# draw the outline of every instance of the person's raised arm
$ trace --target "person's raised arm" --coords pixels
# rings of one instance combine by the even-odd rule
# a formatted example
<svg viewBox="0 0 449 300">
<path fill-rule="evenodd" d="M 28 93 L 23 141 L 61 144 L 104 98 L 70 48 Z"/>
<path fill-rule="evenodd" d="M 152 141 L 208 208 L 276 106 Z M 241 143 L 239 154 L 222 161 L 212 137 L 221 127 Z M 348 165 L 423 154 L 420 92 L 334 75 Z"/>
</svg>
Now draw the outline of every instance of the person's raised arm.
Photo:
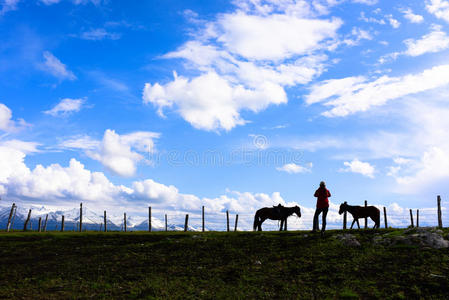
<svg viewBox="0 0 449 300">
<path fill-rule="evenodd" d="M 331 197 L 331 194 L 329 190 L 327 190 L 328 197 Z"/>
</svg>

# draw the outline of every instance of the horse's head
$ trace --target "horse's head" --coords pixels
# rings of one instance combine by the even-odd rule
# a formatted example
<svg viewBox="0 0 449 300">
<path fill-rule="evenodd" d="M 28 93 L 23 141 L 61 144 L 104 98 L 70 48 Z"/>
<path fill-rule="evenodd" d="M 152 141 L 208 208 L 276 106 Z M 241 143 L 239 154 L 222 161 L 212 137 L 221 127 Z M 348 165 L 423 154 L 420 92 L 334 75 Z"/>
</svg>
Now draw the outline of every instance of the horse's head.
<svg viewBox="0 0 449 300">
<path fill-rule="evenodd" d="M 339 213 L 340 215 L 346 211 L 347 211 L 347 203 L 346 201 L 340 205 Z"/>
<path fill-rule="evenodd" d="M 301 215 L 300 207 L 296 205 L 294 208 L 294 213 L 296 213 L 296 214 L 300 219 Z"/>
</svg>

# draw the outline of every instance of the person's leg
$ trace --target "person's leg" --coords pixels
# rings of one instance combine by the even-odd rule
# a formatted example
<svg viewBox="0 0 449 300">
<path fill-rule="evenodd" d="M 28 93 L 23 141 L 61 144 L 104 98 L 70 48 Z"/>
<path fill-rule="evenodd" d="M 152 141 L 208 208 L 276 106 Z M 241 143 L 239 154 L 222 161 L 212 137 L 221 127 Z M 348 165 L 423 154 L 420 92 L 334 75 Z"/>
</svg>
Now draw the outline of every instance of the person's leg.
<svg viewBox="0 0 449 300">
<path fill-rule="evenodd" d="M 317 231 L 318 229 L 318 218 L 320 211 L 320 209 L 318 208 L 316 208 L 313 219 L 313 231 Z"/>
<path fill-rule="evenodd" d="M 324 232 L 326 227 L 326 219 L 328 211 L 328 207 L 324 208 L 323 207 L 322 220 L 322 230 L 320 231 Z"/>
</svg>

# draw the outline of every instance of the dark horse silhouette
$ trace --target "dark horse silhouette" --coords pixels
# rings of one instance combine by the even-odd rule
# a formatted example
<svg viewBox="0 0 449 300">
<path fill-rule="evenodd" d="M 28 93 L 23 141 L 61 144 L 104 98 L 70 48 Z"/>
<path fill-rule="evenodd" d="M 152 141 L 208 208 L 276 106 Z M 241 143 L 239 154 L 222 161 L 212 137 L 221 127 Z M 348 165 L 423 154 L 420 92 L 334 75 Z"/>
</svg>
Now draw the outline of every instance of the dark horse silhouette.
<svg viewBox="0 0 449 300">
<path fill-rule="evenodd" d="M 344 203 L 340 205 L 339 213 L 340 215 L 346 211 L 350 213 L 354 219 L 351 225 L 350 229 L 352 229 L 355 222 L 357 222 L 357 225 L 360 230 L 360 227 L 358 219 L 361 218 L 365 218 L 370 217 L 375 223 L 373 229 L 378 228 L 379 228 L 380 222 L 380 210 L 374 206 L 352 206 L 347 204 L 347 202 L 344 202 Z"/>
<path fill-rule="evenodd" d="M 253 228 L 254 230 L 263 231 L 261 226 L 263 222 L 267 219 L 276 220 L 281 220 L 280 231 L 285 230 L 287 230 L 287 218 L 296 212 L 297 217 L 301 217 L 301 212 L 299 206 L 289 207 L 278 206 L 276 207 L 265 207 L 258 210 L 257 211 L 254 218 L 254 223 Z"/>
</svg>

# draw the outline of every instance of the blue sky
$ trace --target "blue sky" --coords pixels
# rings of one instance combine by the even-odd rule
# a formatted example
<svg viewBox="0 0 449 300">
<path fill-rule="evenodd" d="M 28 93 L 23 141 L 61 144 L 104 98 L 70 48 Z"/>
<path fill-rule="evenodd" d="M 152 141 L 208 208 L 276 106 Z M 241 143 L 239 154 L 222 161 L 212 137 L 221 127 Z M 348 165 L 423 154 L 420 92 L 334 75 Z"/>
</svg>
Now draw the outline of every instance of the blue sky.
<svg viewBox="0 0 449 300">
<path fill-rule="evenodd" d="M 314 209 L 313 193 L 321 179 L 327 182 L 335 204 L 345 201 L 357 204 L 366 199 L 371 203 L 399 208 L 434 207 L 436 195 L 448 196 L 449 162 L 448 124 L 449 44 L 449 0 L 409 1 L 354 0 L 280 1 L 118 1 L 48 0 L 34 1 L 2 0 L 0 6 L 0 161 L 0 195 L 9 202 L 71 208 L 81 201 L 92 207 L 112 207 L 118 211 L 128 209 L 139 215 L 142 205 L 152 205 L 160 210 L 197 211 L 203 204 L 215 211 L 231 211 L 251 214 L 257 208 L 281 202 Z"/>
</svg>

